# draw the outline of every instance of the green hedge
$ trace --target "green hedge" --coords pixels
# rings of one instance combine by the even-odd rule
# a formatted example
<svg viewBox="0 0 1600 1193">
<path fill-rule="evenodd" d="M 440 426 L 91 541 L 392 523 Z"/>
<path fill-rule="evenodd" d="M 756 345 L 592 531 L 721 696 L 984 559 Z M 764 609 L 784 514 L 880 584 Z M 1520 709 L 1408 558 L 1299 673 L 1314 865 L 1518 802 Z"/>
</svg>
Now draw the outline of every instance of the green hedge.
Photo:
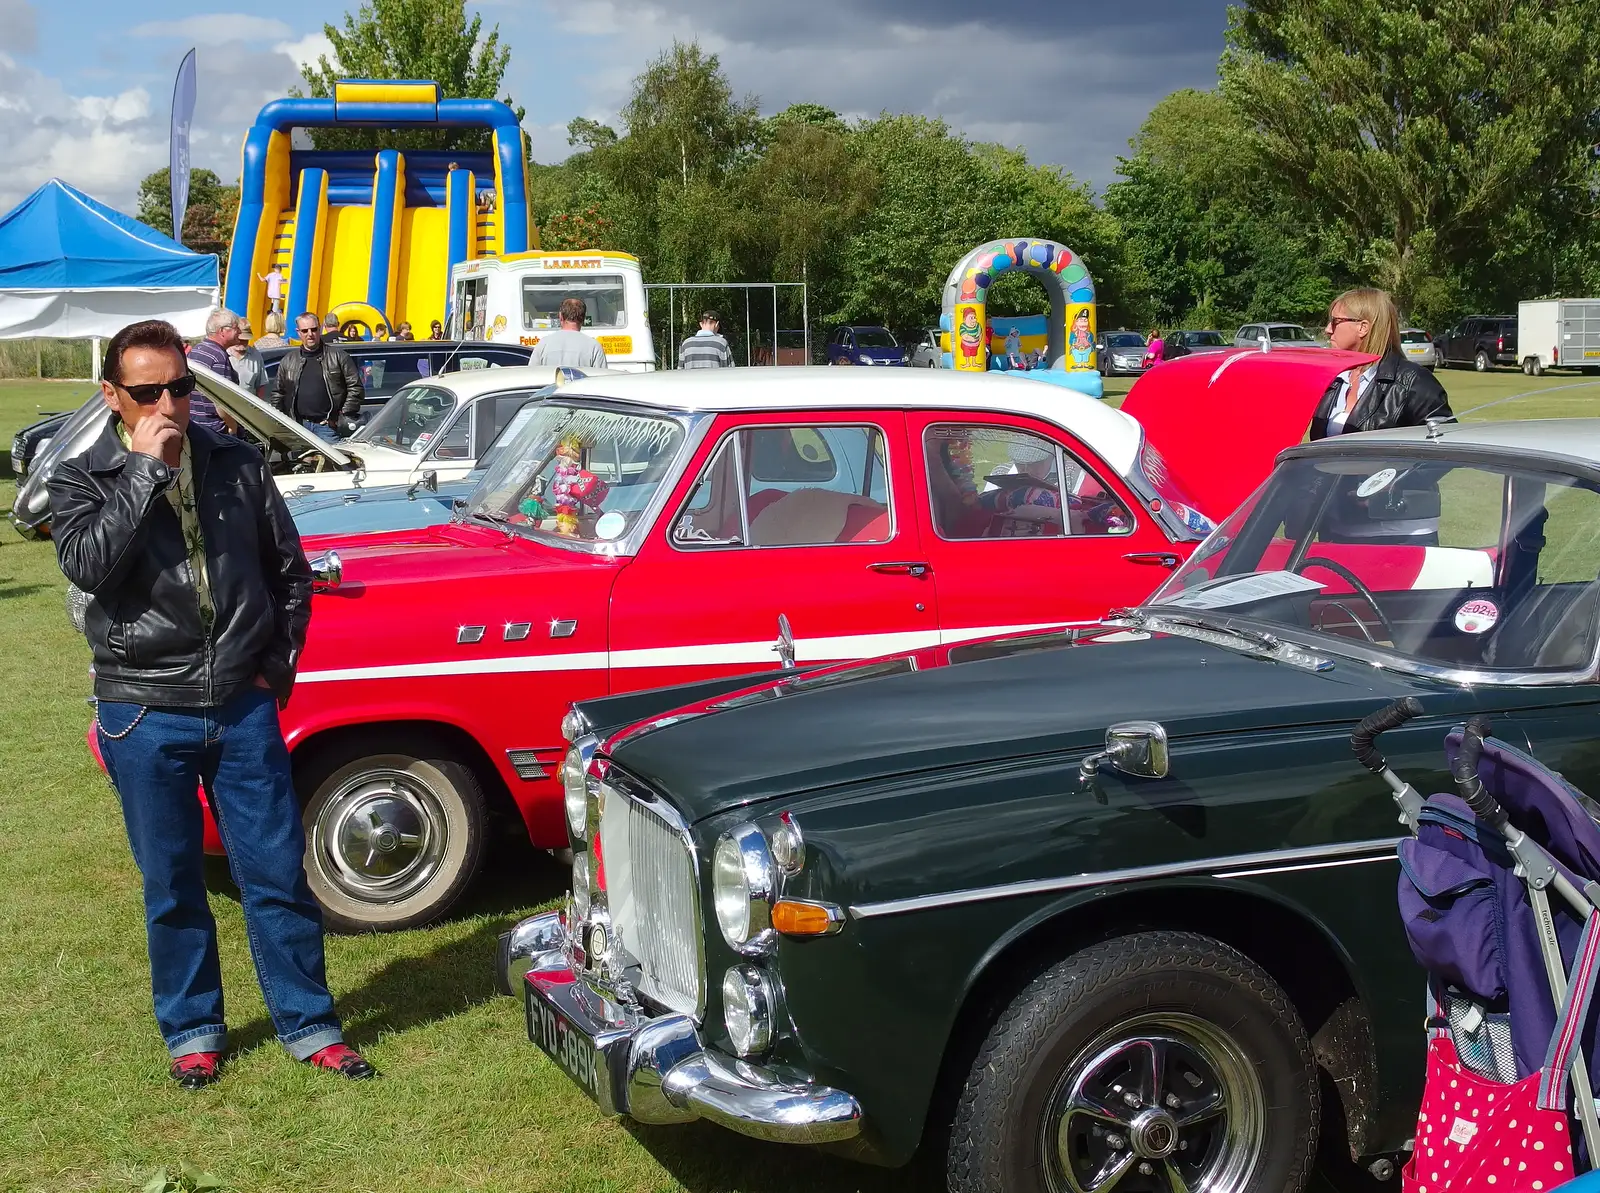
<svg viewBox="0 0 1600 1193">
<path fill-rule="evenodd" d="M 0 340 L 0 379 L 45 378 L 85 379 L 91 376 L 91 340 L 20 339 L 16 340 Z"/>
</svg>

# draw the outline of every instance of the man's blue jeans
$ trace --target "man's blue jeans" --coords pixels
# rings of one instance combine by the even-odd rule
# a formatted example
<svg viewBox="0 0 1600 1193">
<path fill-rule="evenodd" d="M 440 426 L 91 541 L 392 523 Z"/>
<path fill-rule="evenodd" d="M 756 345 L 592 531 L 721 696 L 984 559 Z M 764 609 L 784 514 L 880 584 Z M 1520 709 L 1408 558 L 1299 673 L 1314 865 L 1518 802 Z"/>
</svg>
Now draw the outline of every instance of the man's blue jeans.
<svg viewBox="0 0 1600 1193">
<path fill-rule="evenodd" d="M 302 420 L 302 427 L 326 442 L 334 442 L 338 437 L 334 429 L 325 423 L 308 420 Z"/>
<path fill-rule="evenodd" d="M 107 771 L 119 794 L 132 851 L 142 875 L 155 1014 L 171 1056 L 223 1051 L 226 1033 L 215 923 L 208 905 L 203 872 L 203 817 L 196 791 L 204 781 L 242 900 L 247 935 L 263 996 L 280 1042 L 298 1060 L 343 1040 L 326 981 L 321 914 L 303 872 L 304 834 L 273 694 L 253 689 L 211 709 L 142 708 L 136 704 L 102 701 L 97 705 L 98 738 Z"/>
</svg>

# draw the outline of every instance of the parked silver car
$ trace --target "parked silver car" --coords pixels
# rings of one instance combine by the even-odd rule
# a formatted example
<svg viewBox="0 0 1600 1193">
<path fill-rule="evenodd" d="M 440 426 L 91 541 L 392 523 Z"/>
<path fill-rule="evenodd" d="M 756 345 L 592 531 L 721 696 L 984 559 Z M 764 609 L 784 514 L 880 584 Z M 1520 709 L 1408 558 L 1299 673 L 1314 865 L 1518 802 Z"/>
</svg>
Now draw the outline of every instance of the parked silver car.
<svg viewBox="0 0 1600 1193">
<path fill-rule="evenodd" d="M 940 330 L 936 328 L 924 328 L 918 341 L 912 348 L 908 362 L 911 367 L 937 368 L 941 366 L 943 350 L 940 343 Z"/>
<path fill-rule="evenodd" d="M 1289 323 L 1268 322 L 1243 325 L 1233 338 L 1235 346 L 1258 347 L 1262 339 L 1266 339 L 1272 347 L 1318 347 L 1325 346 L 1300 325 Z"/>
<path fill-rule="evenodd" d="M 1105 376 L 1141 374 L 1144 370 L 1144 362 L 1147 346 L 1144 336 L 1137 332 L 1119 330 L 1105 333 L 1100 347 L 1099 362 L 1100 371 Z"/>
<path fill-rule="evenodd" d="M 1424 330 L 1415 328 L 1405 328 L 1400 333 L 1401 347 L 1406 359 L 1432 371 L 1440 364 L 1438 350 L 1430 334 Z"/>
</svg>

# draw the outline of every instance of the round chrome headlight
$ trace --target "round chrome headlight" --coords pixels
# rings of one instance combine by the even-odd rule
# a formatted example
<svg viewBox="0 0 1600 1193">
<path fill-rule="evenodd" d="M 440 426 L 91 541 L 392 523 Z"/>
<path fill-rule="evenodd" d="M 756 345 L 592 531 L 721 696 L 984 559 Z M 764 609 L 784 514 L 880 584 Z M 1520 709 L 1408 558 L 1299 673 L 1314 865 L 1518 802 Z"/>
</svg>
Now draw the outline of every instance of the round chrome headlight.
<svg viewBox="0 0 1600 1193">
<path fill-rule="evenodd" d="M 574 708 L 570 708 L 563 717 L 560 726 L 560 731 L 564 740 L 573 743 L 581 736 L 588 732 L 590 726 L 586 718 Z"/>
<path fill-rule="evenodd" d="M 581 753 L 575 746 L 566 753 L 560 768 L 560 776 L 564 791 L 564 804 L 567 826 L 574 841 L 584 841 L 587 827 L 587 774 Z"/>
<path fill-rule="evenodd" d="M 742 1056 L 749 1057 L 765 1051 L 772 1040 L 773 1001 L 771 984 L 766 974 L 754 965 L 737 965 L 727 970 L 722 985 L 722 990 L 725 1026 L 735 1051 Z"/>
<path fill-rule="evenodd" d="M 718 841 L 713 853 L 712 868 L 713 903 L 719 925 L 730 946 L 741 951 L 760 950 L 766 943 L 762 935 L 770 932 L 770 905 L 775 892 L 775 865 L 766 841 L 755 825 L 743 824 L 725 833 Z"/>
<path fill-rule="evenodd" d="M 572 914 L 579 924 L 587 920 L 590 908 L 589 863 L 587 855 L 581 852 L 574 855 L 571 876 Z"/>
</svg>

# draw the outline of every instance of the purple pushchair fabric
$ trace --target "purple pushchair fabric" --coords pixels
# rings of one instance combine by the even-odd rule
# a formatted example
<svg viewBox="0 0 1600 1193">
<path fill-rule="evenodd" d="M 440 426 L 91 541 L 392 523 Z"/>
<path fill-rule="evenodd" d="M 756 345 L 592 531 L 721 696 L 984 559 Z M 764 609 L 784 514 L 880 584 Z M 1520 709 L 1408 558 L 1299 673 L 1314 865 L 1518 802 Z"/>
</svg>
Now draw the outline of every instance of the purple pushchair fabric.
<svg viewBox="0 0 1600 1193">
<path fill-rule="evenodd" d="M 1434 795 L 1426 801 L 1416 836 L 1400 843 L 1399 904 L 1414 957 L 1445 990 L 1459 991 L 1495 1019 L 1507 1020 L 1517 1080 L 1539 1071 L 1545 1065 L 1557 1019 L 1541 956 L 1533 908 L 1500 835 L 1480 822 L 1457 795 Z M 1600 871 L 1600 830 L 1590 810 L 1600 811 L 1587 797 L 1527 755 L 1493 739 L 1485 741 L 1478 777 L 1505 809 L 1511 823 L 1543 847 L 1579 889 L 1586 888 Z M 1552 905 L 1565 968 L 1571 967 L 1586 923 L 1558 901 Z M 1600 1031 L 1593 1008 L 1583 1021 L 1580 1045 L 1585 1056 L 1595 1057 Z M 1446 757 L 1453 764 L 1462 742 L 1458 731 L 1446 738 Z"/>
</svg>

